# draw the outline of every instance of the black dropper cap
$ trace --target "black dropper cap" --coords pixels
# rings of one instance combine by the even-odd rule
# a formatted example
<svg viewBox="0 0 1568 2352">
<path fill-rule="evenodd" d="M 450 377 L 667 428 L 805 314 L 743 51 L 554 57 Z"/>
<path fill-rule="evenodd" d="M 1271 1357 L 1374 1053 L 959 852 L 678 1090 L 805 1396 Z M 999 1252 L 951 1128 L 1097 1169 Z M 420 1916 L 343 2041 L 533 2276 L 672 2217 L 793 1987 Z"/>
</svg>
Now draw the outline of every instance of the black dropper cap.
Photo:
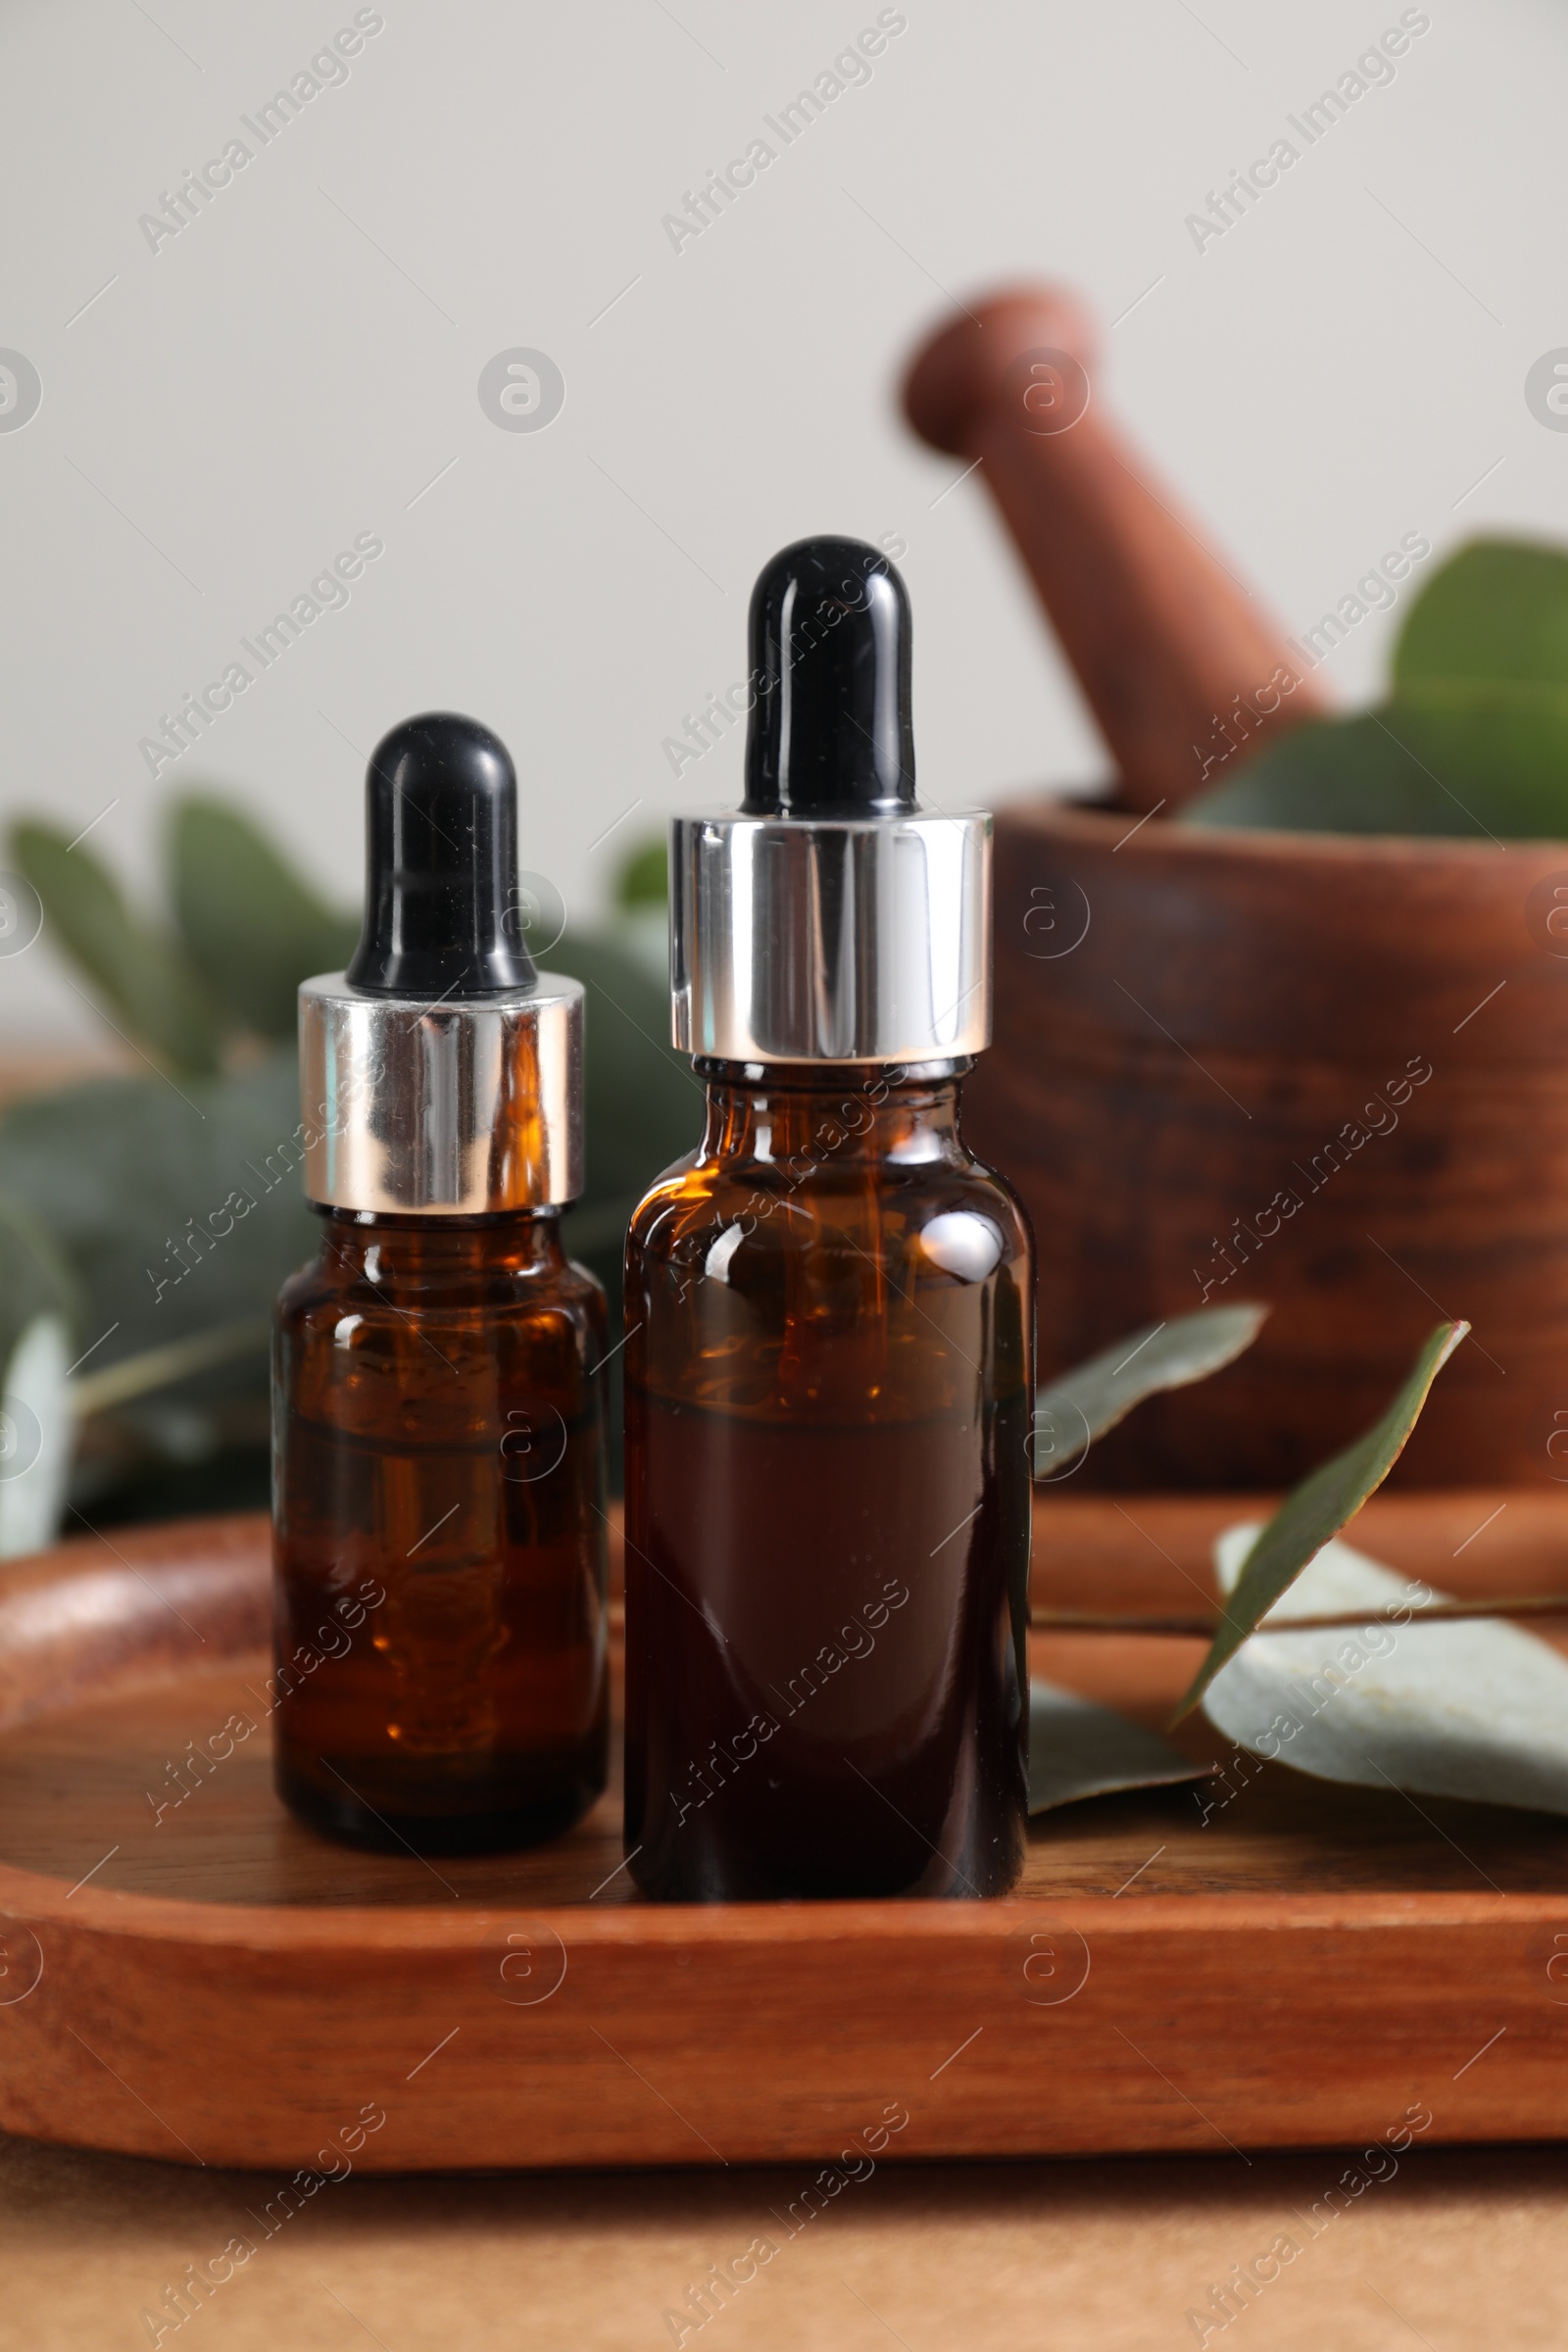
<svg viewBox="0 0 1568 2352">
<path fill-rule="evenodd" d="M 910 608 L 899 571 L 880 551 L 856 539 L 824 536 L 798 541 L 773 557 L 759 575 L 750 608 L 750 662 L 756 693 L 748 733 L 744 814 L 807 817 L 867 817 L 896 814 L 915 808 L 910 674 Z"/>
<path fill-rule="evenodd" d="M 531 988 L 536 969 L 521 937 L 517 891 L 515 772 L 501 739 L 471 717 L 435 711 L 411 718 L 387 734 L 371 756 L 367 774 L 367 887 L 364 928 L 346 979 L 361 991 L 447 1002 Z"/>
</svg>

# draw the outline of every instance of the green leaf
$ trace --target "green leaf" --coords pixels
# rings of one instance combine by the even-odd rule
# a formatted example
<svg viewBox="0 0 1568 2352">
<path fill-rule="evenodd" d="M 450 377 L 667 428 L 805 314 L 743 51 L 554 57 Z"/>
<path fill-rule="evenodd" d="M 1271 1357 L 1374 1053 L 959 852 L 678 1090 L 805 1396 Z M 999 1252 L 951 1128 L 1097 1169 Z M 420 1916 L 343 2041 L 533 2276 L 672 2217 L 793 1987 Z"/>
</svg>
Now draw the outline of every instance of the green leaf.
<svg viewBox="0 0 1568 2352">
<path fill-rule="evenodd" d="M 126 904 L 113 875 L 88 852 L 46 824 L 23 821 L 11 829 L 10 854 L 38 894 L 54 941 L 74 958 L 128 1032 L 172 1067 L 198 1074 L 217 1069 L 221 1029 L 216 1004 L 177 941 L 143 921 Z"/>
<path fill-rule="evenodd" d="M 56 1314 L 70 1327 L 77 1325 L 83 1295 L 67 1260 L 47 1227 L 23 1201 L 0 1193 L 0 1366 L 18 1345 L 24 1330 L 40 1315 Z"/>
<path fill-rule="evenodd" d="M 0 1560 L 41 1548 L 56 1536 L 74 1450 L 73 1418 L 67 1395 L 67 1369 L 76 1348 L 72 1335 L 81 1298 L 66 1262 L 40 1224 L 16 1202 L 0 1199 Z"/>
<path fill-rule="evenodd" d="M 97 1383 L 129 1359 L 248 1323 L 256 1335 L 248 1352 L 208 1371 L 184 1393 L 203 1413 L 242 1396 L 265 1401 L 268 1360 L 263 1329 L 280 1284 L 317 1247 L 319 1225 L 305 1205 L 300 1176 L 298 1077 L 294 1054 L 283 1053 L 232 1076 L 175 1086 L 159 1077 L 97 1079 L 16 1104 L 0 1120 L 0 1193 L 41 1227 L 79 1284 L 83 1383 Z M 150 1407 L 132 1406 L 129 1418 L 151 1432 Z"/>
<path fill-rule="evenodd" d="M 1074 1692 L 1031 1676 L 1028 1759 L 1029 1808 L 1031 1816 L 1084 1798 L 1114 1792 L 1166 1786 L 1208 1777 L 1211 1765 L 1191 1762 L 1157 1734 Z"/>
<path fill-rule="evenodd" d="M 68 1399 L 68 1370 L 72 1340 L 62 1315 L 47 1311 L 30 1320 L 6 1361 L 0 1386 L 0 1560 L 41 1549 L 58 1536 L 74 1452 L 73 1417 Z"/>
<path fill-rule="evenodd" d="M 281 1041 L 296 1036 L 296 992 L 303 979 L 344 967 L 360 935 L 359 915 L 331 908 L 306 884 L 260 830 L 228 805 L 201 796 L 177 801 L 171 814 L 171 854 L 174 909 L 192 960 L 234 1020 L 255 1033 Z"/>
<path fill-rule="evenodd" d="M 1411 605 L 1396 651 L 1393 673 L 1396 693 L 1412 686 L 1462 681 L 1507 682 L 1568 688 L 1568 554 L 1547 546 L 1519 541 L 1482 540 L 1467 545 L 1441 567 Z"/>
<path fill-rule="evenodd" d="M 1241 1646 L 1311 1559 L 1336 1536 L 1387 1477 L 1416 1422 L 1436 1375 L 1470 1329 L 1468 1322 L 1443 1323 L 1432 1332 L 1406 1381 L 1381 1419 L 1350 1446 L 1312 1473 L 1295 1489 L 1261 1532 L 1225 1605 L 1213 1642 L 1172 1721 L 1177 1723 L 1197 1706 L 1216 1673 Z"/>
<path fill-rule="evenodd" d="M 1493 1621 L 1425 1623 L 1444 1596 L 1339 1542 L 1330 1542 L 1206 1691 L 1202 1711 L 1234 1742 L 1315 1777 L 1387 1790 L 1390 1787 L 1485 1803 L 1520 1805 L 1568 1814 L 1568 1658 L 1520 1626 Z M 1231 1589 L 1259 1530 L 1243 1525 L 1226 1530 L 1213 1546 L 1220 1590 Z M 1292 1631 L 1294 1618 L 1351 1613 L 1355 1631 Z"/>
<path fill-rule="evenodd" d="M 1183 810 L 1178 821 L 1198 825 L 1359 833 L 1549 839 L 1568 836 L 1568 554 L 1523 541 L 1473 542 L 1441 567 L 1411 605 L 1395 656 L 1392 699 L 1378 709 L 1348 718 L 1322 719 L 1295 728 Z"/>
<path fill-rule="evenodd" d="M 95 1080 L 14 1105 L 0 1121 L 0 1193 L 30 1214 L 79 1279 L 80 1403 L 115 1408 L 118 1423 L 156 1454 L 190 1453 L 203 1427 L 217 1440 L 264 1419 L 267 1386 L 265 1325 L 280 1283 L 318 1248 L 319 1226 L 305 1205 L 298 1170 L 299 1080 L 294 1054 L 282 1051 L 233 1076 L 174 1084 L 156 1076 Z M 668 1043 L 668 993 L 612 945 L 566 939 L 550 953 L 550 965 L 582 979 L 588 994 L 587 1193 L 565 1220 L 565 1245 L 592 1265 L 616 1304 L 625 1225 L 641 1193 L 701 1135 L 704 1093 Z M 7 1271 L 0 1225 L 0 1292 Z M 181 1385 L 152 1392 L 153 1377 Z"/>
<path fill-rule="evenodd" d="M 1287 733 L 1229 781 L 1189 804 L 1175 821 L 1197 827 L 1248 827 L 1354 834 L 1474 836 L 1548 839 L 1568 836 L 1568 690 L 1544 685 L 1458 681 L 1410 684 L 1392 703 L 1350 718 L 1311 721 Z"/>
<path fill-rule="evenodd" d="M 78 1419 L 108 1410 L 267 1348 L 270 1330 L 270 1315 L 260 1314 L 121 1358 L 104 1370 L 82 1376 L 70 1383 L 69 1407 Z"/>
<path fill-rule="evenodd" d="M 616 906 L 627 910 L 644 906 L 663 906 L 667 901 L 667 846 L 662 838 L 648 841 L 628 854 L 619 870 L 614 895 Z"/>
<path fill-rule="evenodd" d="M 1035 1414 L 1035 1477 L 1058 1477 L 1140 1402 L 1152 1395 L 1200 1382 L 1223 1368 L 1251 1345 L 1270 1309 L 1265 1305 L 1234 1304 L 1198 1310 L 1134 1333 L 1037 1392 Z"/>
</svg>

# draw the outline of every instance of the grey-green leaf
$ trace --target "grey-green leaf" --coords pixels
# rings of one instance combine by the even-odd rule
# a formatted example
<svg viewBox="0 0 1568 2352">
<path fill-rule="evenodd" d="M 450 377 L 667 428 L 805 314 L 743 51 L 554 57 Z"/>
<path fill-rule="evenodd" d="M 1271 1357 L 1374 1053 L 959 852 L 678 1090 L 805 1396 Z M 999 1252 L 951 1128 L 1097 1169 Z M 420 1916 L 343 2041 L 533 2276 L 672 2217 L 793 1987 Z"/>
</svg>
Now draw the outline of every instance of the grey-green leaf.
<svg viewBox="0 0 1568 2352">
<path fill-rule="evenodd" d="M 1426 684 L 1464 681 L 1509 682 L 1568 688 L 1568 554 L 1548 546 L 1520 541 L 1479 540 L 1461 549 L 1435 573 L 1410 607 L 1395 655 L 1393 673 L 1396 691 Z"/>
<path fill-rule="evenodd" d="M 68 1397 L 68 1372 L 72 1344 L 64 1317 L 53 1311 L 38 1314 L 26 1326 L 5 1363 L 0 1383 L 0 1560 L 42 1548 L 58 1536 L 74 1452 L 74 1424 Z"/>
<path fill-rule="evenodd" d="M 315 1248 L 319 1228 L 302 1199 L 298 1082 L 294 1055 L 280 1053 L 234 1075 L 176 1088 L 158 1076 L 98 1079 L 15 1104 L 0 1121 L 0 1194 L 26 1211 L 74 1270 L 85 1298 L 78 1316 L 83 1381 L 96 1382 L 125 1359 L 250 1321 L 260 1333 L 249 1355 L 207 1372 L 194 1396 L 203 1409 L 245 1393 L 265 1400 L 267 1373 L 265 1323 L 279 1284 Z"/>
<path fill-rule="evenodd" d="M 1282 1602 L 1221 1672 L 1203 1697 L 1203 1711 L 1216 1728 L 1240 1745 L 1320 1778 L 1387 1790 L 1394 1788 L 1494 1804 L 1514 1804 L 1568 1814 L 1568 1658 L 1518 1625 L 1490 1621 L 1424 1624 L 1429 1605 L 1445 1596 L 1337 1541 L 1322 1547 Z M 1226 1531 L 1213 1547 L 1220 1590 L 1231 1589 L 1258 1531 L 1243 1525 Z M 1292 1632 L 1293 1617 L 1364 1611 L 1354 1630 Z"/>
<path fill-rule="evenodd" d="M 80 1304 L 79 1288 L 50 1235 L 24 1206 L 0 1197 L 0 1559 L 40 1548 L 55 1537 L 74 1451 L 74 1428 L 65 1374 L 77 1348 L 73 1334 Z"/>
<path fill-rule="evenodd" d="M 266 1311 L 120 1358 L 100 1372 L 87 1373 L 71 1382 L 68 1402 L 71 1413 L 79 1420 L 109 1410 L 246 1357 L 265 1354 L 270 1331 L 270 1315 Z"/>
<path fill-rule="evenodd" d="M 1317 720 L 1294 729 L 1222 784 L 1189 804 L 1175 821 L 1197 827 L 1244 827 L 1362 834 L 1550 839 L 1568 836 L 1568 688 L 1542 683 L 1459 679 L 1409 683 L 1389 704 L 1349 718 Z"/>
<path fill-rule="evenodd" d="M 25 1330 L 39 1315 L 57 1314 L 68 1327 L 76 1326 L 82 1302 L 80 1290 L 66 1257 L 46 1225 L 23 1200 L 8 1196 L 0 1185 L 0 1365 L 12 1353 Z"/>
<path fill-rule="evenodd" d="M 631 849 L 622 862 L 615 883 L 615 903 L 619 907 L 628 909 L 650 905 L 662 908 L 666 905 L 668 893 L 666 843 L 662 837 L 657 837 Z"/>
<path fill-rule="evenodd" d="M 1393 662 L 1393 696 L 1380 708 L 1348 718 L 1322 719 L 1292 730 L 1187 806 L 1178 821 L 1200 826 L 1243 826 L 1302 831 L 1547 839 L 1568 836 L 1568 554 L 1523 541 L 1473 542 L 1441 567 L 1411 604 Z"/>
<path fill-rule="evenodd" d="M 1408 1377 L 1381 1419 L 1351 1446 L 1313 1472 L 1291 1493 L 1261 1532 L 1227 1601 L 1213 1642 L 1172 1720 L 1178 1722 L 1196 1707 L 1216 1673 L 1237 1650 L 1323 1545 L 1336 1536 L 1388 1475 L 1415 1425 L 1437 1374 L 1471 1328 L 1469 1323 L 1458 1321 L 1440 1324 L 1426 1342 Z"/>
<path fill-rule="evenodd" d="M 1159 1735 L 1070 1690 L 1031 1677 L 1029 1749 L 1029 1812 L 1036 1814 L 1099 1794 L 1172 1785 L 1206 1777 L 1213 1768 L 1207 1763 L 1192 1763 Z"/>
<path fill-rule="evenodd" d="M 342 968 L 353 953 L 360 932 L 359 914 L 330 907 L 310 888 L 256 826 L 225 803 L 192 796 L 175 803 L 171 817 L 171 860 L 174 908 L 193 961 L 234 1021 L 255 1033 L 283 1042 L 296 1034 L 296 993 L 302 979 Z"/>
<path fill-rule="evenodd" d="M 50 937 L 79 965 L 124 1029 L 172 1068 L 201 1074 L 217 1069 L 220 1035 L 219 1011 L 204 982 L 176 940 L 147 924 L 127 906 L 113 875 L 88 851 L 49 825 L 24 821 L 11 829 L 11 856 L 40 897 Z"/>
<path fill-rule="evenodd" d="M 1136 1332 L 1037 1392 L 1035 1417 L 1035 1477 L 1059 1479 L 1090 1446 L 1149 1396 L 1202 1381 L 1227 1365 L 1251 1345 L 1270 1309 L 1265 1305 L 1241 1303 L 1197 1310 Z"/>
</svg>

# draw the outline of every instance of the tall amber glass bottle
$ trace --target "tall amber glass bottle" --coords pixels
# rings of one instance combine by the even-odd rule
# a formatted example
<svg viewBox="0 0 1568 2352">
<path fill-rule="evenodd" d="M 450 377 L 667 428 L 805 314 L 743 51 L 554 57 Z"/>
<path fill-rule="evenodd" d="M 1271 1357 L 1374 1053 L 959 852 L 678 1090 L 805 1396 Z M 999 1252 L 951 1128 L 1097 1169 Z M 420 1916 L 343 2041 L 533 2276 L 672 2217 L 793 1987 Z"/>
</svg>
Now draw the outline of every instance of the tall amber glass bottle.
<svg viewBox="0 0 1568 2352">
<path fill-rule="evenodd" d="M 957 1120 L 960 1078 L 989 1036 L 989 817 L 925 814 L 914 802 L 906 595 L 885 558 L 852 540 L 813 540 L 786 550 L 762 572 L 752 606 L 754 709 L 745 804 L 735 815 L 675 820 L 671 858 L 674 1032 L 707 1086 L 707 1126 L 698 1150 L 657 1184 L 635 1213 L 626 1253 L 626 1841 L 632 1875 L 649 1893 L 672 1899 L 997 1893 L 1017 1876 L 1026 1829 L 1026 1597 L 1031 1490 L 1032 1258 L 1025 1217 L 1006 1185 L 964 1151 Z"/>
<path fill-rule="evenodd" d="M 517 920 L 514 778 L 503 745 L 471 720 L 436 713 L 397 728 L 375 752 L 368 780 L 369 884 L 365 935 L 348 972 L 307 982 L 300 995 L 306 1194 L 324 1222 L 318 1258 L 284 1286 L 277 1313 L 274 1386 L 275 1754 L 279 1794 L 309 1824 L 357 1842 L 446 1853 L 533 1842 L 567 1826 L 604 1788 L 608 1732 L 604 1565 L 604 1296 L 564 1254 L 559 1209 L 580 1189 L 581 988 L 534 970 Z"/>
</svg>

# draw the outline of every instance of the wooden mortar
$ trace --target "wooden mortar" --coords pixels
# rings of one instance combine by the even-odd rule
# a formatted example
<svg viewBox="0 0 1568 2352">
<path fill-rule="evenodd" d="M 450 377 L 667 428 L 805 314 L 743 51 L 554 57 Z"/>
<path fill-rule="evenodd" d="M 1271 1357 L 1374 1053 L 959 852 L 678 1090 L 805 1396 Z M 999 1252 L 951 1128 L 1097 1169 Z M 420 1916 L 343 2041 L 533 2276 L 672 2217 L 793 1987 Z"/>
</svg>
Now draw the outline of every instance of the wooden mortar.
<svg viewBox="0 0 1568 2352">
<path fill-rule="evenodd" d="M 1275 1309 L 1254 1348 L 1216 1380 L 1146 1405 L 1077 1472 L 1080 1486 L 1206 1488 L 1284 1485 L 1355 1437 L 1385 1407 L 1429 1328 L 1451 1313 L 1475 1328 L 1440 1380 L 1396 1476 L 1428 1485 L 1568 1481 L 1568 844 L 1186 830 L 1164 820 L 1201 781 L 1194 746 L 1255 739 L 1318 709 L 1310 684 L 1253 601 L 1149 481 L 1093 396 L 1075 422 L 1042 434 L 1018 391 L 1052 374 L 1041 348 L 1088 366 L 1083 318 L 1063 297 L 1025 287 L 978 306 L 918 355 L 905 391 L 911 421 L 936 446 L 978 459 L 1122 772 L 1118 809 L 1038 800 L 1005 808 L 997 824 L 996 1043 L 966 1086 L 967 1135 L 1023 1193 L 1040 1246 L 1040 1370 L 1047 1379 L 1142 1324 L 1208 1303 L 1257 1298 Z M 1071 368 L 1059 368 L 1044 409 L 1070 416 L 1076 397 Z M 1256 689 L 1283 666 L 1298 682 L 1265 710 Z"/>
</svg>

